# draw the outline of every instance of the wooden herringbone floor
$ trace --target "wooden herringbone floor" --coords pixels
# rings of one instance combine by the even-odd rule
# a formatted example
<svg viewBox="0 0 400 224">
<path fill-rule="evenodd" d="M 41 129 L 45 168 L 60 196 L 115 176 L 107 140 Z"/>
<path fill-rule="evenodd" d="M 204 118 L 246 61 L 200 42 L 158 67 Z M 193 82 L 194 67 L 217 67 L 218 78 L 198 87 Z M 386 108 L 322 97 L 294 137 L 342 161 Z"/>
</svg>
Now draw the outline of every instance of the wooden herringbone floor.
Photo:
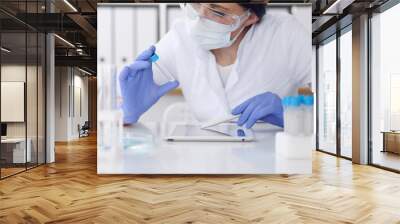
<svg viewBox="0 0 400 224">
<path fill-rule="evenodd" d="M 232 176 L 97 176 L 96 171 L 96 145 L 95 138 L 91 137 L 74 142 L 57 145 L 56 163 L 40 167 L 7 179 L 0 181 L 0 223 L 173 223 L 336 223 L 400 223 L 400 175 L 375 168 L 366 166 L 353 165 L 348 161 L 320 153 L 314 153 L 314 173 L 310 175 L 275 175 L 253 176 L 248 175 Z"/>
</svg>

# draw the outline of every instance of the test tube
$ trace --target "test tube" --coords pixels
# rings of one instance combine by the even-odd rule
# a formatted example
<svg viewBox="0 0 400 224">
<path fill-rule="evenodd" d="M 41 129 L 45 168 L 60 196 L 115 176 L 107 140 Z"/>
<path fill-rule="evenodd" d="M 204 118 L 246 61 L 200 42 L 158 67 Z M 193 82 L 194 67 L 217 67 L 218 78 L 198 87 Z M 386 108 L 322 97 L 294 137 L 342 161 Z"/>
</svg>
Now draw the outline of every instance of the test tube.
<svg viewBox="0 0 400 224">
<path fill-rule="evenodd" d="M 159 69 L 163 76 L 167 78 L 170 81 L 174 81 L 175 79 L 173 75 L 165 69 L 162 68 L 159 63 L 156 62 L 159 60 L 159 56 L 155 53 L 150 57 L 150 61 Z"/>
</svg>

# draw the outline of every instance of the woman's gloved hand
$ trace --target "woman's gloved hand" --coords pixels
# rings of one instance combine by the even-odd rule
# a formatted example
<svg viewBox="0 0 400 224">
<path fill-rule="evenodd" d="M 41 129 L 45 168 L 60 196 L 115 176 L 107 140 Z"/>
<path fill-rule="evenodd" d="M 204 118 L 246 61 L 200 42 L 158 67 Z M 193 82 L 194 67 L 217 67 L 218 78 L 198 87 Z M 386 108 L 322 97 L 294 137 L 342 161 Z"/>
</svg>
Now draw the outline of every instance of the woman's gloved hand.
<svg viewBox="0 0 400 224">
<path fill-rule="evenodd" d="M 141 53 L 131 65 L 124 67 L 119 76 L 120 87 L 123 99 L 122 107 L 124 115 L 124 124 L 131 124 L 137 122 L 140 116 L 159 100 L 160 97 L 179 86 L 179 81 L 174 81 L 168 82 L 160 86 L 155 83 L 153 77 L 152 64 L 149 58 L 155 53 L 155 47 L 151 46 L 150 48 Z"/>
<path fill-rule="evenodd" d="M 270 92 L 267 92 L 262 94 L 257 95 L 247 100 L 243 103 L 233 109 L 232 114 L 235 115 L 240 115 L 238 122 L 239 127 L 245 124 L 245 128 L 250 128 L 255 124 L 257 120 L 261 120 L 268 123 L 279 126 L 279 127 L 283 127 L 283 107 L 279 96 Z"/>
</svg>

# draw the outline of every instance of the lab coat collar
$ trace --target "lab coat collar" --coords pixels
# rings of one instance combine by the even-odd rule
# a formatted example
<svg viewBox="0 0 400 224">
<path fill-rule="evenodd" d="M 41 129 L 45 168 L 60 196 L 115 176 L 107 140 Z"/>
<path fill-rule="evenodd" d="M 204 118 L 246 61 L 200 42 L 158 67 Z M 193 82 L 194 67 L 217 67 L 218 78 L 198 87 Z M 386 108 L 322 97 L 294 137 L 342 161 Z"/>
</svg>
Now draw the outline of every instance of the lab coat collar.
<svg viewBox="0 0 400 224">
<path fill-rule="evenodd" d="M 208 59 L 208 65 L 210 65 L 207 69 L 209 70 L 205 72 L 207 73 L 207 78 L 209 83 L 212 88 L 212 90 L 218 95 L 216 96 L 221 96 L 220 99 L 221 100 L 225 103 L 226 101 L 226 97 L 222 82 L 222 81 L 218 72 L 216 60 L 214 55 L 210 52 L 210 56 Z"/>
<path fill-rule="evenodd" d="M 205 60 L 201 59 L 197 59 L 196 67 L 194 76 L 206 80 L 206 82 L 200 82 L 208 86 L 195 86 L 208 92 L 207 96 L 208 95 L 213 97 L 217 102 L 214 102 L 214 105 L 218 105 L 219 109 L 217 110 L 219 114 L 215 114 L 215 116 L 219 116 L 223 117 L 230 114 L 230 109 L 224 88 L 223 88 L 221 79 L 216 68 L 216 64 L 215 57 L 210 51 L 210 56 Z M 201 94 L 201 92 L 197 92 L 196 94 Z M 198 96 L 201 97 L 203 96 Z"/>
<path fill-rule="evenodd" d="M 245 35 L 240 44 L 238 49 L 237 56 L 236 60 L 228 79 L 226 84 L 225 89 L 227 92 L 232 89 L 239 80 L 240 68 L 241 57 L 244 55 L 243 52 L 246 48 L 246 46 L 251 40 L 253 36 L 254 31 L 254 27 L 257 25 L 252 25 Z"/>
<path fill-rule="evenodd" d="M 225 91 L 227 92 L 233 88 L 235 84 L 239 81 L 239 74 L 238 70 L 239 70 L 238 66 L 239 62 L 239 59 L 238 58 L 232 68 L 231 73 L 228 78 L 227 82 L 225 86 Z"/>
</svg>

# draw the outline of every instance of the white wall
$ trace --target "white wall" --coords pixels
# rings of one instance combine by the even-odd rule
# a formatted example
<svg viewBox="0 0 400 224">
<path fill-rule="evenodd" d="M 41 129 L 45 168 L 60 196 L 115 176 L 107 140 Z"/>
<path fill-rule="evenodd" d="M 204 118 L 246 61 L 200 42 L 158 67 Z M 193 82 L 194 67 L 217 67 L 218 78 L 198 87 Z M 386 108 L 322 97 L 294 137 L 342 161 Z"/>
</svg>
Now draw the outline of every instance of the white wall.
<svg viewBox="0 0 400 224">
<path fill-rule="evenodd" d="M 5 82 L 10 81 L 26 82 L 25 78 L 26 74 L 26 70 L 29 74 L 36 73 L 36 67 L 30 66 L 25 67 L 25 65 L 11 64 L 1 65 L 1 80 Z M 25 137 L 25 130 L 26 122 L 7 122 L 7 137 Z M 36 125 L 36 114 L 37 113 L 27 113 L 27 118 L 29 123 L 28 126 L 28 137 L 31 132 L 31 128 L 34 128 L 36 131 L 36 126 L 34 127 L 33 120 Z M 27 88 L 28 92 L 27 93 L 27 103 L 36 102 L 36 89 Z M 29 85 L 36 85 L 36 81 L 29 80 Z M 37 104 L 29 105 L 36 108 Z M 1 108 L 1 110 L 7 110 L 7 108 Z M 31 112 L 31 110 L 27 111 Z M 29 91 L 32 90 L 33 92 Z"/>
<path fill-rule="evenodd" d="M 2 65 L 1 68 L 1 81 L 14 81 L 25 82 L 26 68 L 25 65 L 11 64 L 7 65 Z M 10 122 L 12 123 L 7 123 L 7 136 L 10 137 L 25 137 L 25 123 L 23 122 Z M 1 108 L 1 110 L 7 110 L 7 108 Z M 29 67 L 26 69 L 31 70 L 32 68 Z"/>
<path fill-rule="evenodd" d="M 18 81 L 25 82 L 26 69 L 25 65 L 11 64 L 7 65 L 2 65 L 1 68 L 1 80 L 4 81 Z M 25 137 L 25 126 L 26 128 L 25 122 L 10 122 L 12 123 L 7 123 L 7 137 Z M 1 110 L 5 110 L 8 108 L 1 108 Z"/>
<path fill-rule="evenodd" d="M 55 141 L 69 141 L 78 138 L 78 124 L 83 125 L 88 119 L 88 77 L 75 68 L 69 67 L 56 67 L 55 84 Z"/>
<path fill-rule="evenodd" d="M 71 134 L 73 138 L 77 138 L 79 134 L 77 128 L 78 124 L 83 125 L 85 121 L 88 121 L 88 77 L 86 76 L 81 76 L 82 73 L 78 73 L 78 76 L 75 72 L 74 78 L 74 103 L 74 107 L 72 110 L 72 119 L 72 125 Z M 74 71 L 76 72 L 77 70 Z"/>
</svg>

